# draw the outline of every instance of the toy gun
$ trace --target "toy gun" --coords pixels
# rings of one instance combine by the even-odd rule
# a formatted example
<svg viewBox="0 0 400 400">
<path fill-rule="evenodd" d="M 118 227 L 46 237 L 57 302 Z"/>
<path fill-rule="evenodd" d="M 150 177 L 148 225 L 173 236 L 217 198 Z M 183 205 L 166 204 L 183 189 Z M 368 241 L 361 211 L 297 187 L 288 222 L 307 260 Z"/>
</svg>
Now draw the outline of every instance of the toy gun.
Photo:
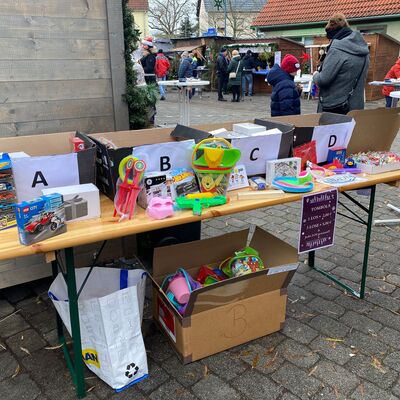
<svg viewBox="0 0 400 400">
<path fill-rule="evenodd" d="M 215 196 L 213 197 L 194 197 L 190 198 L 184 197 L 177 198 L 176 201 L 177 208 L 182 209 L 193 209 L 193 215 L 196 215 L 200 216 L 203 208 L 215 206 L 222 205 L 227 203 L 227 198 L 224 196 Z"/>
</svg>

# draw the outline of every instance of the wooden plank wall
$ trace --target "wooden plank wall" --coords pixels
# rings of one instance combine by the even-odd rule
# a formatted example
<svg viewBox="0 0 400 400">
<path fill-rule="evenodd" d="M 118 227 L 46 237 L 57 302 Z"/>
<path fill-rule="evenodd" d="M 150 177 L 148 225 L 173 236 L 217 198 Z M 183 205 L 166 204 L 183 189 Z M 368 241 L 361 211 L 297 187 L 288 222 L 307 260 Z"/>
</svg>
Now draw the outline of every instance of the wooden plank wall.
<svg viewBox="0 0 400 400">
<path fill-rule="evenodd" d="M 118 128 L 128 129 L 127 109 L 121 112 L 121 93 L 112 90 L 117 78 L 119 85 L 124 90 L 125 72 L 118 71 L 118 77 L 113 76 L 111 63 L 121 65 L 122 57 L 121 51 L 114 55 L 114 60 L 110 59 L 110 41 L 116 40 L 123 47 L 121 2 L 113 0 L 1 0 L 0 5 L 0 137 L 77 130 L 88 132 L 112 131 Z M 114 4 L 114 9 L 111 14 L 109 4 Z"/>
<path fill-rule="evenodd" d="M 78 130 L 90 133 L 129 129 L 127 108 L 121 96 L 125 89 L 125 67 L 123 56 L 122 2 L 117 0 L 0 0 L 0 137 L 62 132 Z M 0 288 L 48 276 L 51 272 L 50 264 L 45 264 L 43 254 L 14 260 L 0 261 Z M 76 254 L 81 262 L 89 262 L 96 245 L 77 249 Z M 105 256 L 109 258 L 121 255 L 122 240 L 116 240 L 114 245 L 106 249 Z"/>
</svg>

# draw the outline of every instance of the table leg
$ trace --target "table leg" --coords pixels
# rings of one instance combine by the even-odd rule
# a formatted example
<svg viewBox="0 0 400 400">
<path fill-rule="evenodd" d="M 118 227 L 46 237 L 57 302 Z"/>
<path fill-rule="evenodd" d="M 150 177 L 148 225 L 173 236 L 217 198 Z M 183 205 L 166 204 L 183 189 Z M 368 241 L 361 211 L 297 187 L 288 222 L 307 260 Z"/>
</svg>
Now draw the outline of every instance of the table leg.
<svg viewBox="0 0 400 400">
<path fill-rule="evenodd" d="M 179 111 L 179 124 L 184 125 L 184 109 L 183 102 L 184 100 L 182 96 L 183 96 L 184 89 L 178 87 L 178 93 Z"/>
<path fill-rule="evenodd" d="M 78 302 L 78 298 L 76 284 L 74 259 L 72 247 L 65 249 L 65 255 L 67 275 L 67 283 L 70 313 L 71 327 L 71 331 L 73 342 L 75 377 L 76 390 L 78 398 L 83 398 L 86 396 L 84 375 L 84 363 L 82 357 L 82 352 L 80 328 Z"/>
<path fill-rule="evenodd" d="M 368 265 L 370 241 L 371 234 L 373 223 L 373 214 L 375 199 L 376 185 L 369 187 L 371 191 L 370 196 L 369 207 L 367 208 L 354 199 L 347 193 L 343 192 L 344 195 L 361 209 L 367 213 L 368 217 L 367 221 L 365 221 L 345 205 L 339 202 L 349 212 L 355 216 L 355 218 L 349 216 L 338 212 L 338 214 L 343 216 L 356 222 L 358 222 L 366 226 L 366 232 L 364 250 L 360 288 L 359 292 L 355 290 L 331 274 L 315 266 L 315 251 L 309 252 L 308 259 L 309 266 L 326 277 L 331 280 L 354 296 L 361 299 L 365 298 L 365 289 Z"/>
</svg>

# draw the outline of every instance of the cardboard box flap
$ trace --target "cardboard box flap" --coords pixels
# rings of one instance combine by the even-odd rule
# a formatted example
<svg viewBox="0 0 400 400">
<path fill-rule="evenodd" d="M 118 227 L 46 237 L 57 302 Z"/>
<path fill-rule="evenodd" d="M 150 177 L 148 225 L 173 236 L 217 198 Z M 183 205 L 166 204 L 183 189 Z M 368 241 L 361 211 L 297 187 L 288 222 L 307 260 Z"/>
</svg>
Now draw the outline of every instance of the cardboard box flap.
<svg viewBox="0 0 400 400">
<path fill-rule="evenodd" d="M 261 228 L 257 226 L 250 242 L 250 246 L 257 250 L 261 258 L 266 264 L 267 268 L 275 267 L 279 265 L 296 263 L 298 260 L 298 254 L 295 248 L 271 234 L 265 231 Z"/>
<path fill-rule="evenodd" d="M 342 115 L 333 113 L 323 112 L 324 113 L 320 114 L 319 125 L 330 125 L 343 123 L 347 123 L 352 121 L 352 117 L 347 115 Z"/>
<path fill-rule="evenodd" d="M 293 124 L 296 128 L 299 127 L 312 127 L 318 125 L 320 120 L 320 115 L 322 114 L 313 113 L 315 114 L 304 114 L 300 115 L 284 116 L 273 117 L 270 119 L 274 120 L 279 121 L 286 123 Z"/>
<path fill-rule="evenodd" d="M 355 119 L 356 123 L 353 134 L 347 149 L 347 153 L 348 155 L 360 152 L 369 151 L 389 151 L 397 135 L 400 125 L 400 108 L 393 108 L 389 109 L 385 108 L 379 108 L 372 110 L 358 110 L 352 111 L 348 114 Z"/>
<path fill-rule="evenodd" d="M 155 281 L 160 285 L 163 278 L 167 275 L 175 272 L 177 268 L 199 267 L 206 264 L 214 264 L 219 263 L 228 257 L 232 256 L 234 252 L 246 246 L 249 230 L 247 229 L 236 232 L 230 233 L 220 236 L 199 241 L 185 243 L 164 247 L 159 247 L 154 249 L 153 267 L 153 276 Z"/>
<path fill-rule="evenodd" d="M 287 288 L 294 274 L 298 267 L 298 263 L 289 264 L 277 267 L 236 278 L 229 279 L 216 284 L 205 287 L 195 291 L 191 295 L 190 299 L 185 311 L 184 317 L 213 309 L 220 306 L 233 303 L 255 296 L 270 292 Z"/>
<path fill-rule="evenodd" d="M 187 140 L 188 139 L 195 139 L 196 143 L 197 143 L 202 140 L 208 138 L 212 136 L 209 132 L 198 129 L 192 127 L 188 127 L 183 125 L 177 124 L 175 128 L 173 130 L 170 135 L 174 138 Z"/>
</svg>

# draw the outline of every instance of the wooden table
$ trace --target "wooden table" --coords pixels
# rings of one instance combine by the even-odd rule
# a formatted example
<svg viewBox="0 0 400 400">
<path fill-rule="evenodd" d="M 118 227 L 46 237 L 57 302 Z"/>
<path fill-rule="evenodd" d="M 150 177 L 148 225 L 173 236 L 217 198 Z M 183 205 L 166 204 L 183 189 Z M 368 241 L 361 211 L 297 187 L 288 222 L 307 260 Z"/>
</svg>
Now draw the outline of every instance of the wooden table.
<svg viewBox="0 0 400 400">
<path fill-rule="evenodd" d="M 302 198 L 303 194 L 285 194 L 270 199 L 256 200 L 236 200 L 237 190 L 229 193 L 231 200 L 228 204 L 203 210 L 202 216 L 194 216 L 191 211 L 183 211 L 168 219 L 157 221 L 150 220 L 142 209 L 138 207 L 136 217 L 132 220 L 119 223 L 112 217 L 113 209 L 113 203 L 103 195 L 101 199 L 102 218 L 68 224 L 68 232 L 55 237 L 29 246 L 24 246 L 19 243 L 17 229 L 13 228 L 0 232 L 0 260 L 30 255 L 40 253 L 47 253 L 48 259 L 52 261 L 53 273 L 55 277 L 60 267 L 59 253 L 62 249 L 65 253 L 65 269 L 64 273 L 68 289 L 74 356 L 73 362 L 67 348 L 61 320 L 57 314 L 57 331 L 67 364 L 71 372 L 79 398 L 85 397 L 84 364 L 82 358 L 78 303 L 78 299 L 81 288 L 77 291 L 74 266 L 73 247 L 80 245 L 122 237 L 134 234 L 211 218 L 297 201 Z M 360 292 L 356 292 L 333 276 L 314 266 L 315 252 L 309 252 L 309 265 L 317 271 L 323 274 L 359 298 L 364 298 L 366 276 L 368 264 L 368 254 L 375 196 L 376 185 L 382 183 L 397 183 L 400 179 L 400 170 L 381 174 L 366 176 L 367 181 L 354 183 L 337 189 L 368 214 L 367 221 L 362 220 L 357 213 L 344 206 L 354 217 L 341 214 L 357 222 L 363 223 L 367 228 Z M 364 207 L 345 192 L 361 188 L 371 188 L 369 208 Z M 318 193 L 331 187 L 325 185 L 316 184 L 313 192 Z"/>
</svg>

